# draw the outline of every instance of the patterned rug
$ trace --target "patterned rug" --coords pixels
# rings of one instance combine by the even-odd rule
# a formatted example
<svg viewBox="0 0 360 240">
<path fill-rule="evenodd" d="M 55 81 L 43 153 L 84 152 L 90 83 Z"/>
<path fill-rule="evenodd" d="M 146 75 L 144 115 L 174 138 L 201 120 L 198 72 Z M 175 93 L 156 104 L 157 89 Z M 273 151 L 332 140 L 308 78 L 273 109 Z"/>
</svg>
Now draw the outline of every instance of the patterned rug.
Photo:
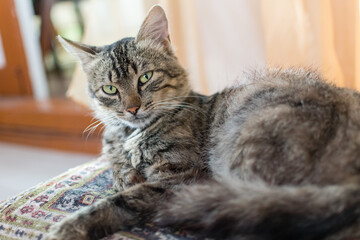
<svg viewBox="0 0 360 240">
<path fill-rule="evenodd" d="M 16 239 L 39 240 L 44 239 L 45 234 L 52 224 L 59 222 L 68 215 L 78 210 L 83 207 L 93 204 L 100 199 L 113 194 L 117 191 L 112 188 L 112 176 L 109 162 L 102 158 L 95 161 L 85 164 L 69 170 L 65 173 L 46 182 L 40 184 L 14 197 L 0 203 L 0 240 L 12 240 Z M 119 232 L 111 236 L 105 238 L 102 240 L 141 240 L 145 239 L 152 240 L 194 240 L 195 238 L 183 232 L 172 232 L 167 229 L 160 229 L 150 226 L 143 228 L 134 228 L 130 231 L 124 232 Z M 360 240 L 360 238 L 355 237 L 350 240 Z"/>
<path fill-rule="evenodd" d="M 83 207 L 94 204 L 97 200 L 113 194 L 117 191 L 112 188 L 112 176 L 109 162 L 102 158 L 92 162 L 88 163 L 72 169 L 61 175 L 38 185 L 14 197 L 0 203 L 0 240 L 6 240 L 19 239 L 40 240 L 44 239 L 45 234 L 51 225 L 60 221 L 68 215 L 78 210 Z M 128 232 L 120 232 L 103 239 L 110 240 L 120 240 L 163 239 L 180 240 L 195 239 L 183 232 L 171 232 L 166 229 L 158 229 L 151 226 L 143 228 L 134 228 Z"/>
</svg>

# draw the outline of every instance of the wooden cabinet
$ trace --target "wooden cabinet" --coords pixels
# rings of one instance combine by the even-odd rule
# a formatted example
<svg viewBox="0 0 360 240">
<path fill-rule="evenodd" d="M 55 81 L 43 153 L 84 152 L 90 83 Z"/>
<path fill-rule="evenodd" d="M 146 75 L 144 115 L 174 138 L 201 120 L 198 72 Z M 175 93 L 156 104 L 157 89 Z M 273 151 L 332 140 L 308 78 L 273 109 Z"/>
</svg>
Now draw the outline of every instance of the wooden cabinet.
<svg viewBox="0 0 360 240">
<path fill-rule="evenodd" d="M 84 131 L 91 123 L 92 119 L 91 114 L 89 110 L 70 101 L 65 99 L 54 99 L 43 101 L 37 101 L 27 98 L 17 97 L 11 98 L 0 98 L 0 141 L 10 142 L 69 151 L 97 154 L 101 152 L 101 134 L 98 130 L 91 134 Z"/>
<path fill-rule="evenodd" d="M 88 137 L 88 133 L 84 131 L 89 124 L 94 121 L 89 110 L 80 106 L 68 99 L 50 99 L 41 101 L 34 98 L 28 64 L 25 52 L 19 23 L 15 6 L 14 0 L 0 0 L 0 33 L 2 45 L 3 60 L 0 66 L 0 141 L 10 142 L 57 149 L 71 151 L 91 153 L 100 153 L 101 149 L 101 137 L 98 131 Z"/>
</svg>

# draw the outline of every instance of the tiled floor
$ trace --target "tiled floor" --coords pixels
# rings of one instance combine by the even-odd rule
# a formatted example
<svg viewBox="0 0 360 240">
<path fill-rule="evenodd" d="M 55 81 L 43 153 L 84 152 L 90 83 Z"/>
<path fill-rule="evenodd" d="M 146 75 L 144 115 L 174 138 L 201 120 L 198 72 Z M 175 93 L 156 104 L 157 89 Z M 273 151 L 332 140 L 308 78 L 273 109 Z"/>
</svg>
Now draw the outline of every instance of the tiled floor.
<svg viewBox="0 0 360 240">
<path fill-rule="evenodd" d="M 79 154 L 32 147 L 12 144 L 4 143 L 0 142 L 0 201 L 17 194 L 41 182 L 58 175 L 70 168 L 94 159 L 98 156 L 93 155 Z"/>
</svg>

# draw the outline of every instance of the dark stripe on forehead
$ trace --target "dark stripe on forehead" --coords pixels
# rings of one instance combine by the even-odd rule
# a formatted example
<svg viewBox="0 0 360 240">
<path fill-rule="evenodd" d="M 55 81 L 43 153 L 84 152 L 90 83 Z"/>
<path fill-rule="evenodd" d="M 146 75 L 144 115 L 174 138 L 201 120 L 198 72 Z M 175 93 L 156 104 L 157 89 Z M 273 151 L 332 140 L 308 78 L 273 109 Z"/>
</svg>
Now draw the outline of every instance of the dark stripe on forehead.
<svg viewBox="0 0 360 240">
<path fill-rule="evenodd" d="M 145 61 L 141 61 L 143 62 L 140 62 L 140 68 L 143 69 L 147 69 L 149 65 L 150 66 L 151 65 L 147 62 Z"/>
<path fill-rule="evenodd" d="M 108 54 L 110 55 L 110 58 L 112 62 L 112 67 L 116 74 L 117 78 L 120 78 L 120 73 L 116 65 L 116 61 L 113 55 L 111 54 L 113 53 Z"/>
<path fill-rule="evenodd" d="M 108 73 L 108 79 L 112 82 L 113 82 L 112 78 L 112 74 L 110 70 Z"/>
<path fill-rule="evenodd" d="M 124 45 L 120 45 L 119 50 L 120 51 L 116 52 L 116 56 L 118 61 L 120 65 L 120 70 L 122 78 L 123 77 L 126 75 L 127 71 L 126 66 L 124 64 L 126 56 L 124 54 L 124 50 L 123 52 Z"/>
<path fill-rule="evenodd" d="M 136 65 L 133 61 L 131 64 L 131 66 L 133 69 L 136 75 L 137 73 L 138 75 L 138 70 Z"/>
<path fill-rule="evenodd" d="M 124 44 L 123 47 L 123 51 L 124 59 L 127 65 L 130 65 L 130 61 L 128 55 L 128 44 Z"/>
</svg>

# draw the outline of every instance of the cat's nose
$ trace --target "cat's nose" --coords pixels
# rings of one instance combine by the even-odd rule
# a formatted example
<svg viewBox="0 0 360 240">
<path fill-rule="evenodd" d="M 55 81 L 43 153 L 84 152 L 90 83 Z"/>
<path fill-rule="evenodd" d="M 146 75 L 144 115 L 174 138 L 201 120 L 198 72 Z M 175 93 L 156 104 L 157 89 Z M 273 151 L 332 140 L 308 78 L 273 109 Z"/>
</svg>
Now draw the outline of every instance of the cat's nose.
<svg viewBox="0 0 360 240">
<path fill-rule="evenodd" d="M 135 106 L 135 107 L 128 108 L 126 111 L 130 112 L 131 114 L 136 115 L 137 112 L 139 108 L 139 106 Z"/>
</svg>

